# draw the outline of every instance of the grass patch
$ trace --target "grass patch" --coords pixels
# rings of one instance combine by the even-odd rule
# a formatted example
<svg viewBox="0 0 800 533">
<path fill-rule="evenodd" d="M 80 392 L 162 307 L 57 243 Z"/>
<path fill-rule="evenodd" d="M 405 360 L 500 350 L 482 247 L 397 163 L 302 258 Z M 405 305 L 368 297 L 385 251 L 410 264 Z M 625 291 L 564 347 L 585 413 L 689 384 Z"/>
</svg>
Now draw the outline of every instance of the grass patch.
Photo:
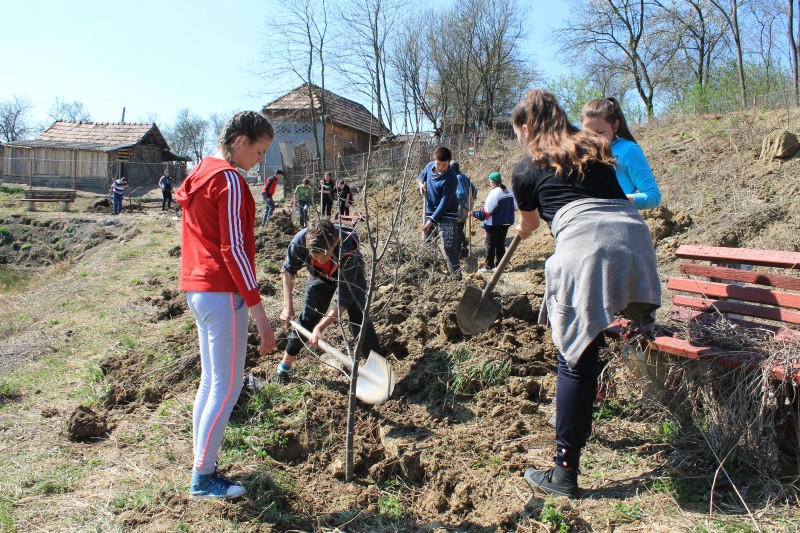
<svg viewBox="0 0 800 533">
<path fill-rule="evenodd" d="M 511 364 L 507 361 L 492 361 L 478 360 L 465 344 L 459 344 L 446 353 L 439 356 L 444 358 L 448 366 L 448 388 L 457 396 L 471 396 L 487 388 L 505 384 L 511 372 Z"/>
<path fill-rule="evenodd" d="M 14 509 L 16 505 L 13 501 L 4 496 L 0 498 L 0 532 L 4 533 L 8 532 L 9 533 L 15 530 L 16 521 L 14 515 Z"/>
<path fill-rule="evenodd" d="M 625 501 L 619 501 L 614 504 L 610 513 L 609 520 L 611 524 L 623 524 L 635 522 L 641 519 L 644 515 L 640 502 L 633 502 L 629 503 Z"/>
<path fill-rule="evenodd" d="M 17 186 L 0 185 L 0 193 L 11 194 L 25 194 L 25 188 Z"/>
<path fill-rule="evenodd" d="M 284 411 L 286 407 L 298 404 L 304 394 L 301 387 L 285 387 L 275 384 L 267 384 L 262 390 L 254 393 L 244 406 L 232 415 L 223 438 L 221 457 L 228 461 L 250 457 L 267 458 L 272 447 L 283 445 L 286 441 L 282 431 L 285 427 L 302 423 L 304 412 L 293 412 L 294 420 L 284 418 L 278 411 Z"/>
<path fill-rule="evenodd" d="M 4 381 L 0 381 L 0 404 L 12 399 L 16 396 L 17 392 L 16 388 L 10 384 L 3 380 Z"/>
</svg>

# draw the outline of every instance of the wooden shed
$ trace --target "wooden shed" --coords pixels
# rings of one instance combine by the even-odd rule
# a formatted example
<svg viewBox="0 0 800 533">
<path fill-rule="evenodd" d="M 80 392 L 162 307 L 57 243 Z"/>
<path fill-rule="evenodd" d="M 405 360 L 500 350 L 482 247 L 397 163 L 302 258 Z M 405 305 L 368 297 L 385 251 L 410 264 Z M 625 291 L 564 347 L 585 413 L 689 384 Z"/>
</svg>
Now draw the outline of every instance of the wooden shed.
<svg viewBox="0 0 800 533">
<path fill-rule="evenodd" d="M 155 187 L 165 168 L 171 167 L 174 175 L 180 178 L 189 158 L 171 153 L 168 145 L 156 124 L 71 122 L 57 121 L 33 140 L 12 142 L 5 145 L 5 155 L 3 165 L 4 181 L 39 187 L 67 188 L 102 193 L 107 192 L 110 182 L 122 176 L 127 177 L 134 195 L 140 195 Z"/>
<path fill-rule="evenodd" d="M 382 137 L 392 132 L 385 126 L 379 131 L 377 118 L 361 104 L 314 85 L 304 84 L 263 107 L 262 112 L 272 120 L 277 137 L 265 159 L 265 167 L 269 172 L 279 167 L 303 164 L 311 160 L 319 160 L 325 168 L 333 168 L 336 157 L 364 153 Z M 315 128 L 321 153 L 317 153 L 314 137 Z"/>
</svg>

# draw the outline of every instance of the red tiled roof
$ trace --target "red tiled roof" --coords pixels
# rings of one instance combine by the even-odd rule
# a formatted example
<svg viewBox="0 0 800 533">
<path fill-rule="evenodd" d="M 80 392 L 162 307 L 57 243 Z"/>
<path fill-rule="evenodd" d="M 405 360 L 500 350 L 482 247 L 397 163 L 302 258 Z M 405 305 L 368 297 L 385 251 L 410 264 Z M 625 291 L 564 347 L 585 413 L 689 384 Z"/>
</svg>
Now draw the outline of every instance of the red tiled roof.
<svg viewBox="0 0 800 533">
<path fill-rule="evenodd" d="M 335 93 L 312 84 L 312 89 L 314 108 L 318 112 L 322 109 L 321 100 L 323 93 L 327 110 L 327 117 L 334 123 L 342 125 L 367 133 L 372 129 L 372 135 L 378 136 L 377 119 L 363 105 L 335 94 Z M 309 107 L 309 97 L 308 84 L 304 84 L 272 102 L 265 105 L 262 109 L 263 113 L 270 117 L 275 111 L 307 111 Z M 385 125 L 383 129 L 384 135 L 391 134 Z"/>
</svg>

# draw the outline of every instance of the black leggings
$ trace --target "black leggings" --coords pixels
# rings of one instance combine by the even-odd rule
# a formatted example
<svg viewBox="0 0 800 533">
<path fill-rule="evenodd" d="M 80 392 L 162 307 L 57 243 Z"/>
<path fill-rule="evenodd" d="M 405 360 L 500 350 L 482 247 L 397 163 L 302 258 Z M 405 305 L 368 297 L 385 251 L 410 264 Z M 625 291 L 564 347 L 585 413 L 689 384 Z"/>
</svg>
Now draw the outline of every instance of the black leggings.
<svg viewBox="0 0 800 533">
<path fill-rule="evenodd" d="M 575 367 L 571 368 L 559 352 L 558 357 L 556 392 L 556 441 L 557 449 L 555 459 L 556 465 L 578 468 L 581 452 L 591 431 L 592 423 L 592 408 L 597 393 L 596 389 L 599 368 L 598 361 L 600 350 L 606 346 L 604 334 L 601 332 L 584 351 Z"/>
<path fill-rule="evenodd" d="M 499 264 L 505 252 L 505 241 L 510 225 L 485 226 L 485 245 L 486 251 L 485 268 L 493 268 Z"/>
<path fill-rule="evenodd" d="M 322 195 L 321 210 L 322 208 L 322 215 L 330 217 L 331 215 L 333 204 L 333 199 L 328 195 Z"/>
</svg>

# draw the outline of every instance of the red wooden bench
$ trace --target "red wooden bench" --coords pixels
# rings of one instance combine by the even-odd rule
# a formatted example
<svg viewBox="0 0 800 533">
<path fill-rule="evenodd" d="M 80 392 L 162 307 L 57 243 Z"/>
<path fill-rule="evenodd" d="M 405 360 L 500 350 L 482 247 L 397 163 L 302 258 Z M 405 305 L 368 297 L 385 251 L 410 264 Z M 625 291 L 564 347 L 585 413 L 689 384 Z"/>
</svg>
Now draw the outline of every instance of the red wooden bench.
<svg viewBox="0 0 800 533">
<path fill-rule="evenodd" d="M 681 260 L 680 271 L 683 276 L 670 277 L 666 287 L 674 293 L 669 317 L 679 322 L 713 323 L 724 317 L 738 329 L 756 334 L 755 329 L 772 332 L 776 340 L 797 342 L 800 354 L 800 288 L 800 276 L 795 274 L 800 268 L 800 252 L 682 245 L 674 254 Z M 638 355 L 640 364 L 656 364 L 652 351 L 691 359 L 708 360 L 731 367 L 762 368 L 777 380 L 792 380 L 800 384 L 800 358 L 778 365 L 767 361 L 763 353 L 751 353 L 698 344 L 682 339 L 676 333 L 672 335 L 657 335 L 653 341 L 640 341 L 640 345 L 649 349 L 646 361 L 641 361 L 642 351 Z M 634 329 L 629 321 L 617 320 L 606 332 L 608 336 L 630 340 Z M 694 261 L 710 262 L 702 265 Z"/>
</svg>

